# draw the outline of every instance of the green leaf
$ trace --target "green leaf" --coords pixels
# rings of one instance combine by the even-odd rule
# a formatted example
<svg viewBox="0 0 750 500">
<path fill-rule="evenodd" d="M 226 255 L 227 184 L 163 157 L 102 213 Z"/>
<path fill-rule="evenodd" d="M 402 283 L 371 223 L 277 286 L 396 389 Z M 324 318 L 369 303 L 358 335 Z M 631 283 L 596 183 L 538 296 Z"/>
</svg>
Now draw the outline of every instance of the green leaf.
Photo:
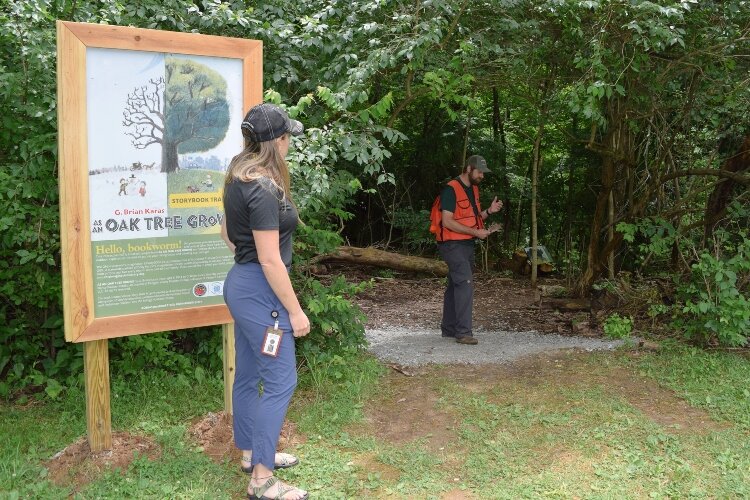
<svg viewBox="0 0 750 500">
<path fill-rule="evenodd" d="M 62 385 L 54 379 L 49 378 L 51 379 L 47 379 L 46 387 L 45 388 L 45 392 L 50 398 L 55 399 L 62 391 L 64 389 Z"/>
</svg>

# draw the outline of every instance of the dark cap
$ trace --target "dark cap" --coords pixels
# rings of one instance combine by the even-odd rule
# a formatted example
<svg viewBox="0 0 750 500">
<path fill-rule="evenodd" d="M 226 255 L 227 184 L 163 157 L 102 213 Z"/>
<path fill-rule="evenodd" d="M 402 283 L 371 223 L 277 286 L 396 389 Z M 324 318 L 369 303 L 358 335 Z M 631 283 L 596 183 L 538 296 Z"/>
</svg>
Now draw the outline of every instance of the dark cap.
<svg viewBox="0 0 750 500">
<path fill-rule="evenodd" d="M 287 133 L 294 135 L 301 135 L 304 129 L 303 125 L 298 121 L 290 119 L 287 113 L 282 108 L 270 103 L 263 103 L 250 108 L 241 125 L 243 136 L 249 140 L 256 143 L 269 141 L 282 136 Z"/>
<path fill-rule="evenodd" d="M 487 173 L 492 172 L 488 169 L 486 160 L 482 156 L 474 155 L 469 157 L 466 164 L 483 173 Z"/>
</svg>

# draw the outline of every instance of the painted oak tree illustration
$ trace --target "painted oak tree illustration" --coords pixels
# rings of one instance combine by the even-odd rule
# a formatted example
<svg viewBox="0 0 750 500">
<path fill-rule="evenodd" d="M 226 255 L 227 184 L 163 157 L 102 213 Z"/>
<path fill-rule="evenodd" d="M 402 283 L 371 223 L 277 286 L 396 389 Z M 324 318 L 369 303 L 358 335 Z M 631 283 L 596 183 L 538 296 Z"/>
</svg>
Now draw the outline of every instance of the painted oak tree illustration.
<svg viewBox="0 0 750 500">
<path fill-rule="evenodd" d="M 128 96 L 123 114 L 123 123 L 134 147 L 138 149 L 144 149 L 154 144 L 160 144 L 162 149 L 161 172 L 175 172 L 178 168 L 178 154 L 201 152 L 209 150 L 219 144 L 226 135 L 229 122 L 229 110 L 226 81 L 219 73 L 208 67 L 193 60 L 165 57 L 165 76 L 151 79 L 148 84 L 137 87 Z"/>
</svg>

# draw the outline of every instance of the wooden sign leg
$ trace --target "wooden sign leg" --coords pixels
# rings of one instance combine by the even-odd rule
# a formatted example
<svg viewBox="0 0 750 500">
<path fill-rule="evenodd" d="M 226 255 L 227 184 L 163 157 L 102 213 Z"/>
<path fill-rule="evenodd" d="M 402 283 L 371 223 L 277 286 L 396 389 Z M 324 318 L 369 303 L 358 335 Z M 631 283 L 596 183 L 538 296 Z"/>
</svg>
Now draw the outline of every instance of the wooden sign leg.
<svg viewBox="0 0 750 500">
<path fill-rule="evenodd" d="M 235 373 L 235 353 L 234 330 L 234 323 L 222 325 L 223 345 L 224 386 L 224 392 L 225 414 L 230 417 L 233 413 L 232 398 L 232 390 Z"/>
<path fill-rule="evenodd" d="M 84 368 L 86 403 L 86 412 L 88 440 L 91 452 L 95 453 L 111 449 L 112 444 L 110 396 L 110 384 L 108 350 L 108 339 L 83 342 L 84 358 Z"/>
</svg>

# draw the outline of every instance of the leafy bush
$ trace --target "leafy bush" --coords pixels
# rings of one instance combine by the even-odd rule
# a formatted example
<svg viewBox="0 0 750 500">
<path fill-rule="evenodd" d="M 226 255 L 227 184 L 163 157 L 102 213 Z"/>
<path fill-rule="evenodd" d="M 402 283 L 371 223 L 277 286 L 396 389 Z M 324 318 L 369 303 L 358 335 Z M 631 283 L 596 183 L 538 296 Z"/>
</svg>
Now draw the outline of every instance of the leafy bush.
<svg viewBox="0 0 750 500">
<path fill-rule="evenodd" d="M 738 277 L 750 275 L 750 239 L 744 236 L 742 242 L 732 249 L 731 256 L 727 258 L 719 258 L 707 252 L 700 254 L 698 262 L 693 264 L 687 281 L 677 280 L 678 302 L 676 306 L 677 318 L 674 325 L 684 329 L 687 337 L 705 343 L 716 341 L 721 345 L 730 346 L 742 346 L 746 344 L 750 335 L 750 300 L 740 288 Z"/>
<path fill-rule="evenodd" d="M 623 232 L 625 241 L 632 242 L 640 241 L 639 250 L 644 260 L 653 256 L 652 262 L 667 258 L 676 242 L 681 253 L 694 256 L 687 276 L 678 275 L 675 279 L 677 301 L 671 310 L 674 319 L 672 326 L 682 330 L 686 338 L 705 344 L 717 344 L 725 346 L 746 346 L 750 330 L 750 300 L 746 286 L 750 279 L 750 242 L 746 228 L 749 212 L 740 203 L 734 202 L 729 206 L 724 228 L 717 229 L 709 248 L 696 248 L 692 240 L 685 235 L 680 236 L 671 223 L 661 219 L 645 219 L 636 224 L 618 224 L 618 231 Z M 648 312 L 652 317 L 665 312 L 664 308 Z"/>
<path fill-rule="evenodd" d="M 603 327 L 605 336 L 611 339 L 621 339 L 630 337 L 633 327 L 633 321 L 631 317 L 627 316 L 621 316 L 617 313 L 612 313 L 604 322 Z"/>
<path fill-rule="evenodd" d="M 146 371 L 156 371 L 162 374 L 177 377 L 180 382 L 188 383 L 188 379 L 195 379 L 200 382 L 208 376 L 220 378 L 223 372 L 223 348 L 220 327 L 207 327 L 118 338 L 110 341 L 110 361 L 112 372 L 121 377 L 136 377 Z"/>
<path fill-rule="evenodd" d="M 335 354 L 344 355 L 357 350 L 365 345 L 364 324 L 366 318 L 356 305 L 352 304 L 351 300 L 355 295 L 368 287 L 370 283 L 362 283 L 355 285 L 348 283 L 343 277 L 337 276 L 328 287 L 313 278 L 307 278 L 301 289 L 301 301 L 311 323 L 311 333 L 302 339 L 300 350 L 302 356 L 310 362 L 310 358 L 319 357 L 323 358 Z"/>
<path fill-rule="evenodd" d="M 669 258 L 673 247 L 676 243 L 684 247 L 688 247 L 692 244 L 689 239 L 680 237 L 672 223 L 658 217 L 646 217 L 633 224 L 622 222 L 617 224 L 617 230 L 623 234 L 623 239 L 637 249 L 636 257 L 637 263 L 643 268 L 650 264 L 653 270 L 663 269 Z"/>
<path fill-rule="evenodd" d="M 15 2 L 0 10 L 0 23 L 4 27 L 0 36 L 0 194 L 0 279 L 0 366 L 0 396 L 7 396 L 14 388 L 23 387 L 44 388 L 50 396 L 56 396 L 67 379 L 81 364 L 80 350 L 65 344 L 61 328 L 61 283 L 59 273 L 59 209 L 55 171 L 56 155 L 55 73 L 49 69 L 55 66 L 55 42 L 54 23 L 39 5 Z"/>
</svg>

